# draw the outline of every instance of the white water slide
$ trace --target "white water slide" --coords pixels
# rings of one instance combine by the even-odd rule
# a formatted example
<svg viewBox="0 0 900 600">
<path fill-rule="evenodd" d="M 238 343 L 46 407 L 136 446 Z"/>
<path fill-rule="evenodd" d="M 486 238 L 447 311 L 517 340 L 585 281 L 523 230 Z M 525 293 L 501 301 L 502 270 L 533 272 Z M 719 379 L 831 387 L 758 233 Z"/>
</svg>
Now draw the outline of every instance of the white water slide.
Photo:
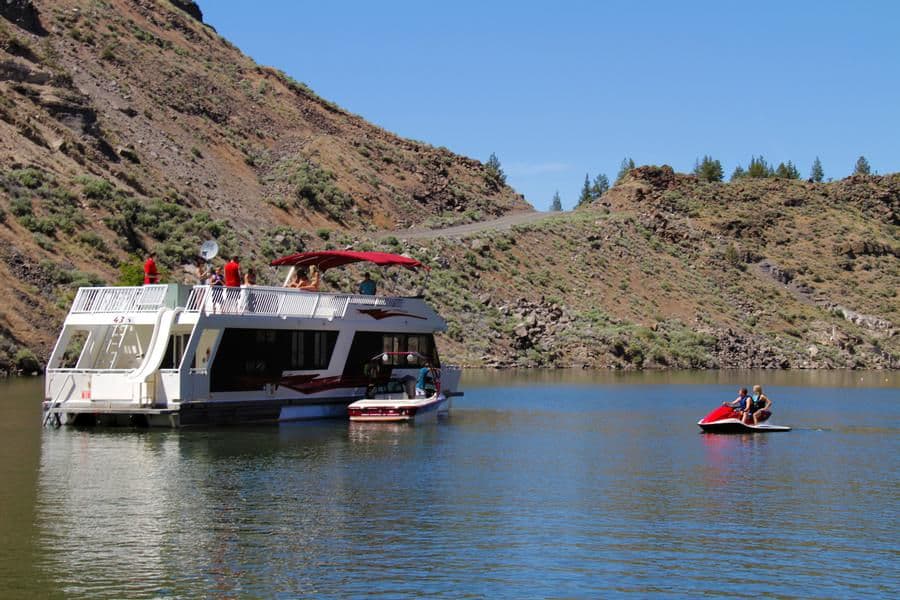
<svg viewBox="0 0 900 600">
<path fill-rule="evenodd" d="M 140 366 L 128 374 L 128 380 L 144 382 L 149 376 L 157 371 L 165 355 L 168 345 L 171 330 L 182 308 L 171 309 L 163 307 L 159 309 L 150 343 L 144 358 Z"/>
</svg>

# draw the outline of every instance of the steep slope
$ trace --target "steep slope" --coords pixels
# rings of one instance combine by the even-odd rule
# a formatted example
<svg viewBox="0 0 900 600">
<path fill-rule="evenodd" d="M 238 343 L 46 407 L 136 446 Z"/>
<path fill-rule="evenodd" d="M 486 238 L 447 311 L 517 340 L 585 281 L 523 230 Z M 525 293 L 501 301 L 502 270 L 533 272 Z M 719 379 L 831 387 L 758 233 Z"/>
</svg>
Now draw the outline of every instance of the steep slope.
<svg viewBox="0 0 900 600">
<path fill-rule="evenodd" d="M 454 267 L 434 273 L 429 298 L 454 318 L 447 341 L 453 357 L 467 364 L 506 366 L 586 366 L 624 368 L 709 367 L 831 368 L 900 366 L 900 301 L 900 241 L 897 228 L 900 203 L 900 175 L 856 177 L 826 184 L 770 179 L 708 184 L 665 167 L 640 167 L 591 207 L 504 231 L 474 233 L 465 239 L 397 240 L 398 248 Z"/>
<path fill-rule="evenodd" d="M 64 0 L 36 2 L 12 0 L 0 8 L 0 177 L 0 370 L 15 362 L 29 370 L 46 355 L 77 286 L 114 282 L 136 265 L 133 253 L 152 247 L 160 252 L 169 280 L 190 281 L 197 245 L 208 236 L 218 239 L 225 252 L 240 251 L 246 264 L 262 267 L 273 256 L 299 249 L 348 246 L 408 253 L 434 266 L 427 296 L 451 322 L 441 346 L 445 359 L 478 366 L 583 366 L 625 368 L 709 367 L 834 368 L 899 366 L 900 280 L 900 175 L 855 177 L 827 184 L 771 179 L 708 184 L 665 167 L 638 167 L 592 206 L 499 230 L 473 231 L 460 237 L 403 237 L 407 228 L 486 220 L 531 208 L 480 163 L 422 143 L 401 139 L 343 111 L 275 70 L 257 66 L 201 22 L 202 16 L 190 0 Z M 327 289 L 350 290 L 357 273 L 328 271 Z M 402 275 L 378 284 L 401 293 L 418 284 Z M 276 273 L 264 268 L 262 282 L 275 282 Z"/>
<path fill-rule="evenodd" d="M 0 6 L 0 277 L 8 283 L 0 293 L 2 347 L 30 346 L 45 356 L 74 288 L 84 283 L 114 282 L 131 254 L 153 246 L 175 278 L 182 276 L 181 266 L 192 263 L 201 239 L 217 237 L 226 252 L 238 251 L 259 264 L 276 253 L 302 249 L 318 230 L 375 230 L 420 224 L 437 225 L 488 218 L 532 207 L 479 162 L 420 142 L 399 138 L 316 96 L 309 88 L 274 69 L 256 65 L 201 21 L 202 15 L 191 0 L 13 0 Z"/>
</svg>

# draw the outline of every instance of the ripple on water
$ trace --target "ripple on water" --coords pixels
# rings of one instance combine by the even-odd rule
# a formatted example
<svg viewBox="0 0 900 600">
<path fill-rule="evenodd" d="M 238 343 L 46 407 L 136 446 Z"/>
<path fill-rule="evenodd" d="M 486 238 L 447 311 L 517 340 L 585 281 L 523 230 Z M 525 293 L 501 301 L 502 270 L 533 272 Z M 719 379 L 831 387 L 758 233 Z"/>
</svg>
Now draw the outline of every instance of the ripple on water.
<svg viewBox="0 0 900 600">
<path fill-rule="evenodd" d="M 884 390 L 855 390 L 832 395 L 794 389 L 778 417 L 781 422 L 801 425 L 793 433 L 768 436 L 699 436 L 695 423 L 719 391 L 699 386 L 573 386 L 561 385 L 506 390 L 507 398 L 468 389 L 451 420 L 435 427 L 358 427 L 339 422 L 222 430 L 161 432 L 43 431 L 41 440 L 35 511 L 36 579 L 69 597 L 293 597 L 297 596 L 518 597 L 690 596 L 747 597 L 763 595 L 806 597 L 897 596 L 898 405 Z M 842 410 L 852 393 L 854 414 Z"/>
</svg>

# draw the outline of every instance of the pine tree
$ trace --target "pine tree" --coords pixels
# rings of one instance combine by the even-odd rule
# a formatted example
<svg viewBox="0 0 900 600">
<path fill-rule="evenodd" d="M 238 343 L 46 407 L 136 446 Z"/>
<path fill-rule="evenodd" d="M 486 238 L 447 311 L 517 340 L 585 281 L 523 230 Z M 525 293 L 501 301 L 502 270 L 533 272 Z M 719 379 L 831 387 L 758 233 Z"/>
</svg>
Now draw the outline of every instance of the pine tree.
<svg viewBox="0 0 900 600">
<path fill-rule="evenodd" d="M 497 189 L 506 183 L 506 177 L 503 171 L 499 160 L 495 153 L 492 153 L 484 166 L 485 166 L 486 175 L 488 179 Z"/>
<path fill-rule="evenodd" d="M 868 161 L 864 156 L 860 156 L 857 161 L 855 166 L 854 175 L 871 175 L 871 169 L 870 165 Z"/>
<path fill-rule="evenodd" d="M 789 179 L 793 179 L 795 180 L 800 178 L 800 173 L 798 168 L 794 165 L 792 161 L 789 160 L 786 165 L 786 172 Z"/>
<path fill-rule="evenodd" d="M 702 181 L 715 182 L 722 181 L 724 177 L 724 172 L 720 161 L 716 160 L 709 156 L 705 155 L 702 161 L 695 161 L 694 174 Z"/>
<path fill-rule="evenodd" d="M 824 177 L 824 172 L 819 157 L 817 156 L 812 166 L 810 174 L 810 180 L 814 182 L 819 183 L 823 181 Z"/>
<path fill-rule="evenodd" d="M 737 165 L 732 174 L 730 178 L 731 181 L 735 181 L 746 177 L 747 175 L 745 169 L 741 165 Z"/>
<path fill-rule="evenodd" d="M 609 181 L 606 175 L 601 173 L 597 175 L 591 187 L 591 194 L 592 200 L 600 199 L 599 198 L 610 189 Z"/>
<path fill-rule="evenodd" d="M 799 179 L 799 171 L 790 160 L 786 163 L 779 163 L 779 164 L 774 173 L 775 177 L 786 179 Z"/>
<path fill-rule="evenodd" d="M 586 174 L 582 190 L 578 201 L 577 206 L 581 206 L 587 204 L 592 200 L 591 187 L 590 181 L 589 174 Z"/>
<path fill-rule="evenodd" d="M 746 173 L 747 177 L 754 178 L 763 178 L 772 177 L 774 173 L 773 169 L 770 167 L 762 156 L 758 157 L 752 156 L 749 166 Z"/>
<path fill-rule="evenodd" d="M 558 189 L 554 195 L 551 202 L 550 211 L 558 212 L 562 210 L 562 205 L 561 198 L 559 194 Z M 579 207 L 581 204 L 579 202 Z"/>
<path fill-rule="evenodd" d="M 618 183 L 627 175 L 630 170 L 635 168 L 635 163 L 632 158 L 627 157 L 622 160 L 618 174 L 617 173 L 616 183 Z"/>
</svg>

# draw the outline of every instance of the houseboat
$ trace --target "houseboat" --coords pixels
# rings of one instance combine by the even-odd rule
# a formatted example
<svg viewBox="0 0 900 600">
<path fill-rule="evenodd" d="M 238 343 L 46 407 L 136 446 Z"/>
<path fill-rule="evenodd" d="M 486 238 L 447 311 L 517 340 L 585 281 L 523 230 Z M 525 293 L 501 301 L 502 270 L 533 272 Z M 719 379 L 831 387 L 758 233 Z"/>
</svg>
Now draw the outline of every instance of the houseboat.
<svg viewBox="0 0 900 600">
<path fill-rule="evenodd" d="M 269 422 L 348 416 L 347 405 L 364 398 L 373 385 L 414 376 L 425 364 L 439 368 L 444 395 L 456 396 L 461 369 L 440 364 L 434 334 L 446 330 L 446 323 L 419 295 L 408 297 L 319 292 L 279 287 L 257 286 L 232 287 L 172 284 L 79 289 L 47 365 L 43 418 L 45 424 L 97 424 L 171 427 Z M 324 251 L 293 254 L 271 262 L 273 266 L 290 266 L 289 281 L 295 269 L 316 266 L 321 271 L 355 262 L 427 272 L 429 267 L 410 257 L 378 252 Z"/>
</svg>

